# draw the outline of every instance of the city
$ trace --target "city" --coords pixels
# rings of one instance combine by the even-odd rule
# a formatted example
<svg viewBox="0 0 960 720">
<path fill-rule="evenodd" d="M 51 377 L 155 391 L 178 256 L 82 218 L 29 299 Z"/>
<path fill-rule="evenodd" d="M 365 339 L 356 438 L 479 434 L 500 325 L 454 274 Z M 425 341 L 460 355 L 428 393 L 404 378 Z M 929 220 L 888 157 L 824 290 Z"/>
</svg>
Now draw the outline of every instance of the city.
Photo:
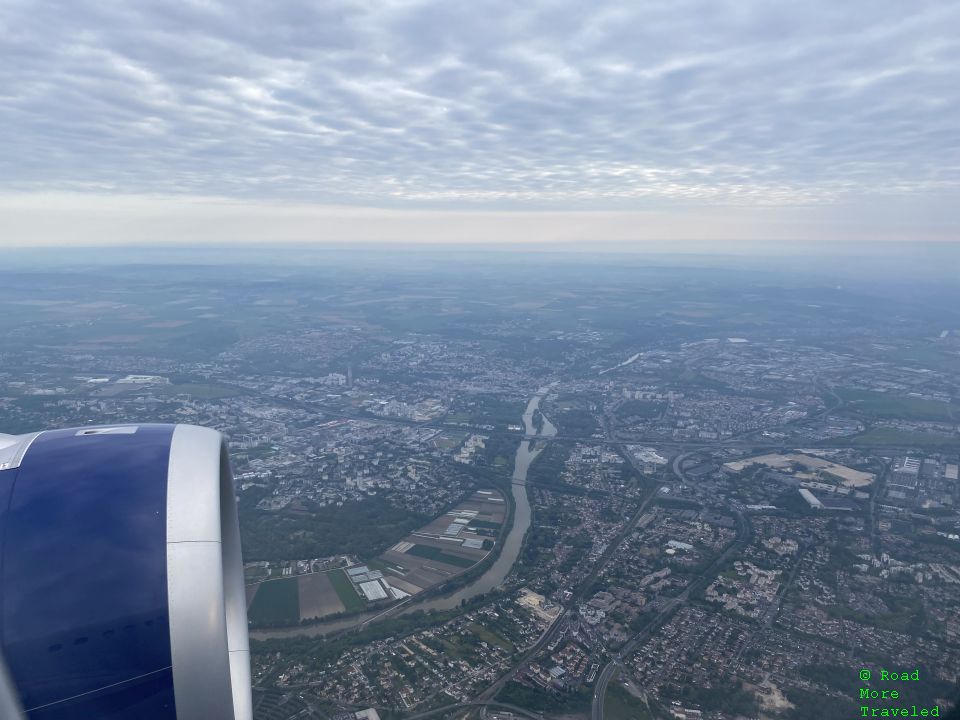
<svg viewBox="0 0 960 720">
<path fill-rule="evenodd" d="M 960 718 L 960 1 L 700 0 L 325 0 L 0 0 L 0 720 L 851 720 L 855 718 Z"/>
<path fill-rule="evenodd" d="M 87 424 L 181 422 L 213 427 L 229 437 L 241 524 L 257 718 L 714 718 L 854 718 L 860 667 L 920 668 L 912 694 L 945 710 L 953 705 L 960 671 L 960 320 L 949 297 L 909 299 L 913 288 L 839 288 L 815 275 L 770 279 L 777 272 L 595 263 L 586 279 L 561 260 L 536 256 L 522 267 L 487 265 L 428 276 L 413 270 L 237 265 L 157 269 L 120 264 L 107 273 L 52 270 L 57 282 L 41 289 L 27 271 L 7 278 L 0 292 L 0 409 L 8 432 Z"/>
</svg>

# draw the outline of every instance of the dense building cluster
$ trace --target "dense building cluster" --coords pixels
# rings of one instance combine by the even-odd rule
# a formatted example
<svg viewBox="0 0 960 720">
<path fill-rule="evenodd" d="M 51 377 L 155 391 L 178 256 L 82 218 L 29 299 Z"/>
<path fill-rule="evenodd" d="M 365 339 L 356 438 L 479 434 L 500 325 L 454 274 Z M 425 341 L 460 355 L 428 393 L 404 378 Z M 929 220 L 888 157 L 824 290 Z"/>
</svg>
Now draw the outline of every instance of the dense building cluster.
<svg viewBox="0 0 960 720">
<path fill-rule="evenodd" d="M 697 285 L 668 269 L 588 282 L 552 265 L 555 276 L 514 283 L 496 279 L 397 277 L 325 272 L 305 283 L 261 283 L 257 274 L 227 278 L 212 269 L 204 283 L 171 279 L 149 300 L 138 299 L 151 278 L 126 270 L 102 287 L 72 276 L 64 293 L 81 292 L 98 302 L 73 305 L 40 289 L 0 290 L 0 303 L 24 316 L 0 326 L 0 405 L 5 433 L 95 423 L 186 422 L 218 428 L 229 437 L 247 565 L 256 688 L 272 717 L 334 717 L 376 708 L 391 719 L 433 710 L 449 718 L 507 716 L 511 707 L 553 716 L 800 720 L 854 717 L 858 668 L 881 664 L 922 670 L 914 697 L 948 708 L 960 673 L 960 341 L 939 315 L 910 305 L 896 311 L 915 314 L 894 328 L 873 321 L 876 298 L 770 296 L 764 283 L 713 277 Z"/>
</svg>

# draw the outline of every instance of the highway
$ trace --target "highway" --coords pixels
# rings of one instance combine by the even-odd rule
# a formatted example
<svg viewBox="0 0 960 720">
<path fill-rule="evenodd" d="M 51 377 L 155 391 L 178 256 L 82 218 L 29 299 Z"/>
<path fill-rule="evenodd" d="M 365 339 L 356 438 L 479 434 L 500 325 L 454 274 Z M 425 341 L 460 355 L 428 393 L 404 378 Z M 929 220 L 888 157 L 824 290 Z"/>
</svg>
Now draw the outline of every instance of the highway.
<svg viewBox="0 0 960 720">
<path fill-rule="evenodd" d="M 733 553 L 738 552 L 749 539 L 751 532 L 749 521 L 742 513 L 736 512 L 738 531 L 737 538 L 677 597 L 669 600 L 640 632 L 631 639 L 614 659 L 606 665 L 596 681 L 592 712 L 593 720 L 602 720 L 604 699 L 607 687 L 622 657 L 628 657 L 632 650 L 670 617 L 677 608 L 686 602 L 692 592 L 703 589 L 719 568 Z M 519 660 L 476 698 L 478 702 L 490 701 L 511 678 L 556 637 L 570 613 L 578 605 L 586 591 L 626 537 L 634 530 L 639 519 L 648 507 L 668 485 L 658 484 L 644 499 L 639 508 L 597 561 L 588 576 L 581 581 L 559 616 L 538 641 L 526 651 Z M 678 454 L 673 460 L 672 471 L 680 483 L 687 482 L 681 464 L 687 457 L 708 446 L 691 447 L 687 450 Z M 623 456 L 637 469 L 637 461 L 629 452 L 622 452 Z M 609 438 L 612 433 L 608 424 L 604 422 L 604 429 Z M 607 440 L 608 444 L 622 446 L 628 444 Z"/>
<path fill-rule="evenodd" d="M 562 612 L 538 641 L 526 651 L 516 663 L 485 690 L 475 698 L 479 701 L 487 701 L 495 697 L 502 687 L 534 657 L 553 640 L 564 625 L 564 621 L 583 598 L 586 591 L 591 585 L 625 538 L 633 532 L 641 516 L 667 485 L 659 484 L 650 490 L 635 513 L 611 542 L 585 578 L 578 584 L 571 597 L 564 605 Z M 637 469 L 637 461 L 630 453 L 622 452 L 623 456 Z M 722 562 L 737 543 L 735 541 L 715 563 Z M 674 465 L 674 472 L 680 480 L 685 480 L 679 465 Z M 607 683 L 611 672 L 609 664 L 598 682 L 598 687 L 605 674 Z M 611 430 L 605 422 L 605 431 L 609 434 Z M 601 708 L 603 700 L 601 696 L 600 700 Z M 594 701 L 595 705 L 597 701 L 596 695 Z M 675 603 L 679 598 L 670 602 Z"/>
<path fill-rule="evenodd" d="M 638 633 L 633 636 L 603 669 L 596 681 L 591 712 L 592 720 L 603 720 L 605 697 L 610 681 L 624 658 L 628 658 L 641 643 L 645 641 L 684 604 L 688 601 L 690 595 L 705 589 L 710 580 L 715 576 L 719 568 L 733 555 L 740 552 L 752 536 L 752 529 L 748 518 L 741 511 L 734 511 L 737 524 L 737 538 L 703 570 L 698 578 L 690 583 L 678 596 L 667 601 Z M 677 480 L 681 483 L 688 482 L 682 466 L 685 459 L 702 448 L 697 447 L 679 454 L 672 461 L 671 468 Z"/>
<path fill-rule="evenodd" d="M 449 713 L 461 709 L 466 709 L 474 707 L 491 708 L 500 708 L 508 711 L 514 714 L 534 720 L 543 720 L 543 715 L 517 706 L 505 703 L 490 701 L 472 701 L 448 705 L 413 715 L 407 716 L 406 720 L 424 720 L 428 718 Z"/>
<path fill-rule="evenodd" d="M 748 518 L 738 511 L 737 516 L 737 537 L 721 554 L 717 556 L 695 581 L 691 582 L 678 596 L 667 601 L 651 620 L 637 634 L 633 636 L 604 668 L 596 681 L 592 709 L 592 720 L 602 720 L 604 699 L 608 685 L 616 669 L 624 658 L 628 658 L 641 643 L 645 641 L 682 606 L 688 601 L 690 596 L 704 589 L 720 567 L 733 555 L 740 552 L 750 539 L 752 531 Z"/>
<path fill-rule="evenodd" d="M 611 541 L 585 577 L 578 583 L 556 619 L 521 657 L 472 700 L 445 706 L 409 716 L 408 720 L 419 720 L 473 707 L 500 708 L 533 720 L 541 720 L 544 715 L 494 700 L 502 688 L 564 631 L 586 592 L 626 538 L 632 533 L 644 512 L 669 484 L 659 484 L 648 492 L 635 512 Z M 702 592 L 724 564 L 742 550 L 752 537 L 750 519 L 738 509 L 731 508 L 737 523 L 737 537 L 676 597 L 662 600 L 638 632 L 616 653 L 612 655 L 596 678 L 591 709 L 592 720 L 603 720 L 605 697 L 611 681 L 629 657 L 694 596 Z M 669 463 L 676 484 L 690 483 L 684 472 L 684 463 L 699 452 L 722 447 L 756 451 L 787 450 L 790 446 L 789 440 L 772 440 L 761 437 L 761 430 L 748 431 L 726 439 L 712 442 L 667 441 L 661 437 L 617 439 L 608 416 L 602 416 L 603 437 L 557 434 L 549 439 L 609 446 L 617 449 L 632 466 L 639 470 L 638 462 L 627 449 L 629 445 L 650 444 L 675 453 Z M 461 424 L 445 424 L 442 419 L 425 422 L 343 413 L 315 404 L 313 409 L 327 415 L 355 421 L 446 429 L 466 429 Z M 756 638 L 761 638 L 774 620 L 786 591 L 791 585 L 807 548 L 803 548 L 788 578 L 764 613 Z M 828 388 L 820 388 L 835 401 L 815 414 L 793 421 L 787 425 L 802 425 L 826 416 L 844 404 L 842 399 Z M 875 531 L 875 502 L 889 472 L 889 463 L 874 486 L 869 505 L 871 537 Z M 537 435 L 527 435 L 517 432 L 476 428 L 478 432 L 529 440 L 542 439 Z M 895 452 L 909 448 L 896 444 L 872 450 Z M 306 410 L 306 403 L 294 403 Z"/>
<path fill-rule="evenodd" d="M 570 598 L 565 604 L 561 613 L 536 643 L 528 649 L 514 665 L 476 698 L 479 701 L 491 700 L 496 695 L 507 681 L 523 668 L 530 659 L 534 657 L 553 640 L 564 625 L 564 621 L 583 598 L 584 594 L 594 581 L 597 575 L 604 567 L 622 541 L 632 532 L 643 513 L 664 486 L 657 486 L 651 490 L 634 514 L 618 534 L 608 545 L 605 551 L 597 561 L 589 574 L 577 586 Z"/>
</svg>

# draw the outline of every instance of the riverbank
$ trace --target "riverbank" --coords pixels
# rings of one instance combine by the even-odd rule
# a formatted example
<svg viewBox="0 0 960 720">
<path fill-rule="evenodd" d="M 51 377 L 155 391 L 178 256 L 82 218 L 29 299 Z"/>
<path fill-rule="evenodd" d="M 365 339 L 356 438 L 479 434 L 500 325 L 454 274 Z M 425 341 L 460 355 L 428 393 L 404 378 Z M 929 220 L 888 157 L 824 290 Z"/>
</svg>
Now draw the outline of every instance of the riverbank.
<svg viewBox="0 0 960 720">
<path fill-rule="evenodd" d="M 526 487 L 526 478 L 530 466 L 543 450 L 545 443 L 524 438 L 516 451 L 511 487 L 513 511 L 512 523 L 496 560 L 480 577 L 450 594 L 437 597 L 410 598 L 391 608 L 309 625 L 251 631 L 250 636 L 256 640 L 284 637 L 326 635 L 363 627 L 375 622 L 416 612 L 445 611 L 454 609 L 478 596 L 489 592 L 502 584 L 518 558 L 531 521 L 531 510 Z M 557 434 L 557 429 L 541 412 L 539 433 L 535 427 L 534 415 L 539 409 L 540 403 L 549 390 L 549 386 L 540 389 L 529 401 L 522 417 L 526 437 L 550 438 Z"/>
</svg>

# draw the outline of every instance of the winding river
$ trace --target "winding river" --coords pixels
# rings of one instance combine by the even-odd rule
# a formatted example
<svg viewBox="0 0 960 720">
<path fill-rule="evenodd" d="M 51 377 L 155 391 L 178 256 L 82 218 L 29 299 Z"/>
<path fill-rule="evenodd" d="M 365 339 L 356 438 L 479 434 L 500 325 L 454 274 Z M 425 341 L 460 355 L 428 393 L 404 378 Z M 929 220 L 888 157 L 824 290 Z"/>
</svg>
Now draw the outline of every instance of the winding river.
<svg viewBox="0 0 960 720">
<path fill-rule="evenodd" d="M 490 568 L 474 581 L 451 594 L 422 602 L 408 602 L 403 610 L 397 610 L 403 605 L 378 613 L 366 613 L 328 622 L 307 626 L 251 631 L 250 635 L 255 639 L 310 635 L 323 635 L 367 624 L 380 616 L 401 615 L 418 611 L 445 610 L 457 607 L 461 602 L 490 591 L 502 583 L 518 558 L 524 537 L 530 526 L 531 512 L 526 486 L 526 478 L 530 466 L 546 445 L 531 438 L 536 437 L 548 438 L 556 435 L 557 429 L 546 417 L 542 416 L 542 427 L 538 433 L 533 419 L 541 401 L 551 387 L 547 386 L 542 388 L 530 399 L 522 416 L 525 436 L 517 449 L 512 480 L 512 493 L 514 501 L 513 523 L 504 542 L 499 556 Z"/>
<path fill-rule="evenodd" d="M 441 597 L 411 606 L 405 613 L 420 610 L 445 610 L 457 607 L 461 601 L 470 599 L 479 594 L 488 592 L 502 583 L 512 568 L 520 552 L 523 540 L 531 521 L 531 511 L 526 488 L 526 478 L 530 465 L 543 449 L 543 443 L 539 443 L 539 447 L 532 447 L 537 441 L 524 438 L 516 451 L 514 472 L 512 478 L 512 493 L 515 505 L 513 523 L 503 545 L 500 555 L 491 567 L 475 581 L 448 596 Z M 523 420 L 526 436 L 552 437 L 558 430 L 544 415 L 541 432 L 537 433 L 533 420 L 534 414 L 549 388 L 541 388 L 529 402 L 523 416 Z"/>
</svg>

